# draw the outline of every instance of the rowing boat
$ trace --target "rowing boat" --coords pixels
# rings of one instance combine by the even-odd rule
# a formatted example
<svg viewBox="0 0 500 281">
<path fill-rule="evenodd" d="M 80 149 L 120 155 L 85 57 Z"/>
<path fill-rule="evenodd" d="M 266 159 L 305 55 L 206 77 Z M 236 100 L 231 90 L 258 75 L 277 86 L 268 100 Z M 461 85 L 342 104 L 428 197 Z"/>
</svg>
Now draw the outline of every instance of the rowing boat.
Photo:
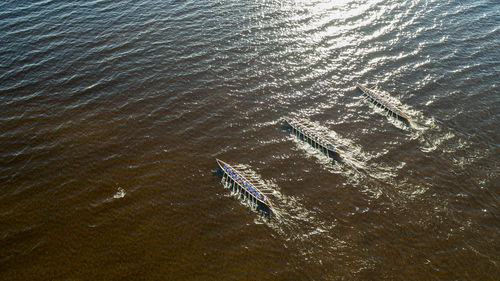
<svg viewBox="0 0 500 281">
<path fill-rule="evenodd" d="M 272 208 L 272 205 L 268 198 L 265 194 L 271 194 L 272 190 L 268 189 L 262 184 L 255 180 L 255 178 L 245 174 L 221 160 L 217 159 L 216 160 L 221 169 L 223 174 L 222 179 L 225 184 L 224 185 L 229 188 L 239 196 L 240 198 L 249 202 L 253 208 L 264 211 L 269 214 Z M 261 186 L 260 190 L 257 186 Z"/>
<path fill-rule="evenodd" d="M 284 118 L 284 120 L 291 128 L 291 133 L 301 140 L 308 143 L 313 147 L 319 150 L 328 157 L 333 158 L 340 156 L 338 149 L 329 141 L 322 135 L 322 133 L 306 123 L 295 120 L 288 118 Z"/>
<path fill-rule="evenodd" d="M 400 119 L 404 121 L 409 122 L 409 117 L 395 106 L 381 98 L 379 95 L 372 90 L 358 83 L 355 85 L 362 91 L 363 95 L 364 96 L 373 104 L 383 109 L 388 112 L 389 115 L 395 118 Z"/>
</svg>

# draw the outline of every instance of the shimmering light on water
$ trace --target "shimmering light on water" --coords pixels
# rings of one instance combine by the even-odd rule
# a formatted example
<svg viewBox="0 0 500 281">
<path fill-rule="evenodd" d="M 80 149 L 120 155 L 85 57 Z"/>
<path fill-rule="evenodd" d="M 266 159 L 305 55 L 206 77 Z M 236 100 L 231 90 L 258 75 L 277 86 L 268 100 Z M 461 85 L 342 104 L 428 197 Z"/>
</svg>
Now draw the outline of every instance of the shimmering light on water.
<svg viewBox="0 0 500 281">
<path fill-rule="evenodd" d="M 232 280 L 239 279 L 274 280 L 493 280 L 500 275 L 498 254 L 499 146 L 500 3 L 496 1 L 204 1 L 94 1 L 77 3 L 46 0 L 37 2 L 1 1 L 0 7 L 0 272 L 4 280 L 50 280 L 63 279 Z M 233 197 L 217 178 L 215 157 L 242 166 L 274 190 L 276 217 L 268 221 Z M 284 116 L 308 119 L 331 138 L 342 152 L 342 162 L 334 164 L 315 149 L 289 135 L 280 122 Z M 408 127 L 363 100 L 354 83 L 366 84 L 412 117 Z"/>
</svg>

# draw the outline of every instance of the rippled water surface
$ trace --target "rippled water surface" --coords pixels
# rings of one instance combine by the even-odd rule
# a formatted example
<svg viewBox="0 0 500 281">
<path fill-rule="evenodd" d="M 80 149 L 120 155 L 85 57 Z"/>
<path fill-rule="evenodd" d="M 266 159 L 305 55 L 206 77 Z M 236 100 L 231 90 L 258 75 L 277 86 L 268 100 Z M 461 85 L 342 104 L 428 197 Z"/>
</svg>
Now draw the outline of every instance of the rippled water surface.
<svg viewBox="0 0 500 281">
<path fill-rule="evenodd" d="M 0 280 L 455 280 L 496 280 L 500 274 L 499 170 L 500 154 L 500 3 L 496 1 L 353 1 L 114 1 L 102 0 L 75 2 L 45 0 L 0 2 Z M 215 157 L 242 167 L 258 176 L 274 193 L 275 215 L 268 220 L 238 200 L 220 183 Z M 341 151 L 342 161 L 333 163 L 283 129 L 282 118 L 286 116 L 306 120 L 327 134 Z M 411 117 L 408 126 L 385 115 L 383 111 L 364 101 L 355 83 L 368 85 Z"/>
</svg>

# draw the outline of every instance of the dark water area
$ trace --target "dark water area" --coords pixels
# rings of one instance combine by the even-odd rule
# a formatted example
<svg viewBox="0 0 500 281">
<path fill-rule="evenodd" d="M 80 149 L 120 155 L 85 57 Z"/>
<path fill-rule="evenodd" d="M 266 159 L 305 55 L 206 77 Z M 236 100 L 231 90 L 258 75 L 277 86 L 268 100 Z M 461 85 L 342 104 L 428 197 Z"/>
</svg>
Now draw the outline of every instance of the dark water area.
<svg viewBox="0 0 500 281">
<path fill-rule="evenodd" d="M 500 176 L 500 1 L 154 1 L 40 1 L 1 1 L 0 13 L 0 280 L 497 280 L 500 275 Z M 216 174 L 216 158 L 252 171 L 273 191 L 274 216 L 267 220 L 230 194 Z M 342 161 L 334 163 L 283 129 L 282 118 L 286 116 L 307 121 L 326 133 L 341 151 Z M 412 118 L 409 126 L 384 115 L 383 111 L 364 101 L 354 83 L 358 82 L 374 89 Z"/>
</svg>

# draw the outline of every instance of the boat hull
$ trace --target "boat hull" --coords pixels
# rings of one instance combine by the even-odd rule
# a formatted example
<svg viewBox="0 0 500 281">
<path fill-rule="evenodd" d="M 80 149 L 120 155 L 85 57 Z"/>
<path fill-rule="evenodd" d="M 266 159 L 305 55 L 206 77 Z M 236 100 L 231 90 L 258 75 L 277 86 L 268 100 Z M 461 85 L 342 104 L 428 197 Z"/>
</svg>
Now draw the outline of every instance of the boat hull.
<svg viewBox="0 0 500 281">
<path fill-rule="evenodd" d="M 358 83 L 356 85 L 361 91 L 362 92 L 364 97 L 369 100 L 369 102 L 380 108 L 384 109 L 390 116 L 402 121 L 409 123 L 410 119 L 409 116 L 404 113 L 399 109 L 395 106 L 391 104 L 383 99 L 377 94 L 372 90 Z"/>
<path fill-rule="evenodd" d="M 302 141 L 306 142 L 316 149 L 321 151 L 325 155 L 330 158 L 335 158 L 333 159 L 339 158 L 340 154 L 335 146 L 320 136 L 311 132 L 305 125 L 297 121 L 285 118 L 284 120 L 287 125 L 291 128 L 290 133 L 295 136 Z"/>
<path fill-rule="evenodd" d="M 216 160 L 222 172 L 222 179 L 226 187 L 228 188 L 241 199 L 248 202 L 252 207 L 265 213 L 270 214 L 272 209 L 272 205 L 265 193 L 258 188 L 255 183 L 248 179 L 246 175 L 236 169 L 223 161 L 216 158 Z"/>
</svg>

